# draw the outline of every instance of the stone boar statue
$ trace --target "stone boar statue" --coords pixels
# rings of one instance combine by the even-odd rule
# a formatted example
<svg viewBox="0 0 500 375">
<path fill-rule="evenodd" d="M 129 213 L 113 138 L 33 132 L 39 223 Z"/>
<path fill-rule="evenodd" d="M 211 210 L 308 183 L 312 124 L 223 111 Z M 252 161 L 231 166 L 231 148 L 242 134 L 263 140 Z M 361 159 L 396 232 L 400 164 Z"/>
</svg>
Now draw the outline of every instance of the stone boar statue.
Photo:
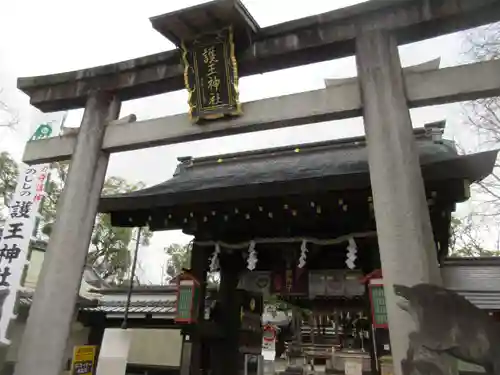
<svg viewBox="0 0 500 375">
<path fill-rule="evenodd" d="M 395 284 L 393 288 L 395 293 L 399 297 L 398 306 L 409 313 L 412 317 L 417 327 L 417 331 L 410 334 L 410 343 L 409 356 L 420 348 L 439 354 L 447 354 L 458 359 L 484 367 L 488 374 L 500 375 L 500 325 L 496 322 L 484 311 L 479 309 L 463 297 L 454 292 L 439 286 L 428 284 L 420 284 L 410 287 Z M 407 358 L 408 362 L 402 366 L 411 366 L 411 358 Z M 427 369 L 428 373 L 434 372 Z M 420 367 L 425 365 L 421 362 Z M 428 366 L 433 364 L 428 362 Z"/>
</svg>

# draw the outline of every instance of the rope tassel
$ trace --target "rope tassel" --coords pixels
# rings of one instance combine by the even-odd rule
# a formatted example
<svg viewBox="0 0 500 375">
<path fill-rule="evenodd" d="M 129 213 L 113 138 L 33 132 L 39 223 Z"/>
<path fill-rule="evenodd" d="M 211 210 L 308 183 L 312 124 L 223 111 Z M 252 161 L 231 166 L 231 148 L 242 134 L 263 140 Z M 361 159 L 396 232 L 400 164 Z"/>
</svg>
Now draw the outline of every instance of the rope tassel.
<svg viewBox="0 0 500 375">
<path fill-rule="evenodd" d="M 307 255 L 308 250 L 306 246 L 307 243 L 305 239 L 304 239 L 301 244 L 301 254 L 299 259 L 298 268 L 302 268 L 306 265 Z"/>
<path fill-rule="evenodd" d="M 210 272 L 216 272 L 219 268 L 220 267 L 219 260 L 220 249 L 220 245 L 217 241 L 217 243 L 215 243 L 215 248 L 211 258 L 210 265 Z"/>
<path fill-rule="evenodd" d="M 355 267 L 355 262 L 357 258 L 357 246 L 353 237 L 350 237 L 348 241 L 347 251 L 347 255 L 346 264 L 350 269 L 354 269 Z"/>
<path fill-rule="evenodd" d="M 250 241 L 249 245 L 247 263 L 247 269 L 251 271 L 255 269 L 258 260 L 257 257 L 257 253 L 255 249 L 255 245 L 256 245 L 255 241 Z"/>
</svg>

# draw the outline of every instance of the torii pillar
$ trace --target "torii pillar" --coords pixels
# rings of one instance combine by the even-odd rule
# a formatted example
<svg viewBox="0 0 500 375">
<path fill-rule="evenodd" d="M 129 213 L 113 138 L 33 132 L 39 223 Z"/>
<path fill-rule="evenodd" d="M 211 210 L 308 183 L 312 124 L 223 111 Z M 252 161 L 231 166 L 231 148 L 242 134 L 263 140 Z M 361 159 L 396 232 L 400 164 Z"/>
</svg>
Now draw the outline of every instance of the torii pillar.
<svg viewBox="0 0 500 375">
<path fill-rule="evenodd" d="M 357 36 L 356 43 L 356 57 L 361 93 L 369 159 L 369 165 L 377 231 L 384 281 L 391 345 L 395 374 L 403 375 L 401 361 L 406 357 L 409 344 L 409 335 L 416 327 L 409 314 L 398 307 L 392 285 L 399 284 L 410 286 L 420 283 L 441 284 L 441 280 L 423 180 L 415 144 L 396 39 L 388 31 L 367 31 Z M 440 363 L 445 368 L 449 368 L 446 364 Z"/>
<path fill-rule="evenodd" d="M 89 95 L 71 162 L 66 184 L 57 206 L 57 214 L 53 232 L 51 236 L 33 302 L 22 339 L 14 375 L 55 375 L 60 373 L 66 357 L 66 347 L 91 236 L 101 191 L 104 182 L 110 154 L 101 150 L 104 137 L 106 124 L 118 117 L 120 110 L 120 101 L 112 95 L 104 92 L 94 92 Z"/>
</svg>

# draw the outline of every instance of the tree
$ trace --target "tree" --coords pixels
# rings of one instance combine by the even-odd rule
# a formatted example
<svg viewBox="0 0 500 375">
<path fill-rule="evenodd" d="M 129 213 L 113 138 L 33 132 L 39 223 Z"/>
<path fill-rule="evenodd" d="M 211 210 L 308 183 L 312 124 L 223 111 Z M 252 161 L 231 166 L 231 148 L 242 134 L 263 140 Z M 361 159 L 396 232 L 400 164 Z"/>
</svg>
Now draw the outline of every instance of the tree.
<svg viewBox="0 0 500 375">
<path fill-rule="evenodd" d="M 120 284 L 131 275 L 128 275 L 131 263 L 131 247 L 135 240 L 135 230 L 131 228 L 118 228 L 111 225 L 110 216 L 105 214 L 98 214 L 96 217 L 87 259 L 87 263 L 95 268 L 98 273 L 110 283 Z M 43 200 L 41 207 L 41 220 L 40 224 L 41 234 L 50 237 L 56 217 L 57 202 L 62 192 L 68 174 L 69 166 L 67 162 L 52 164 L 46 187 L 46 196 Z M 15 188 L 18 171 L 18 164 L 6 153 L 1 153 L 0 158 L 0 194 L 3 198 L 2 205 L 7 206 Z M 143 183 L 131 184 L 124 179 L 119 177 L 109 177 L 105 182 L 102 191 L 103 195 L 119 194 L 136 190 L 143 187 Z M 149 230 L 142 230 L 141 245 L 148 245 L 152 234 Z"/>
<path fill-rule="evenodd" d="M 477 136 L 477 143 L 476 148 L 482 149 L 500 146 L 500 97 L 497 96 L 469 102 L 464 105 L 464 112 L 465 122 L 468 128 L 472 130 Z M 465 43 L 465 54 L 466 60 L 475 62 L 482 61 L 496 60 L 500 59 L 500 23 L 495 23 L 486 26 L 473 29 L 466 34 Z M 475 214 L 487 215 L 496 220 L 500 213 L 500 164 L 497 163 L 492 174 L 486 179 L 477 184 L 479 198 L 481 203 L 479 209 Z"/>
<path fill-rule="evenodd" d="M 179 244 L 175 243 L 170 245 L 164 249 L 167 256 L 166 266 L 164 270 L 164 282 L 169 283 L 174 283 L 178 275 L 181 274 L 183 269 L 189 269 L 191 266 L 191 258 L 193 242 L 190 242 L 186 244 Z M 219 280 L 218 272 L 207 272 L 207 282 L 210 284 L 218 284 Z"/>
<path fill-rule="evenodd" d="M 450 256 L 467 257 L 485 257 L 500 256 L 500 250 L 489 250 L 485 248 L 485 244 L 482 239 L 484 236 L 484 228 L 475 221 L 474 215 L 470 215 L 465 218 L 461 219 L 452 216 L 451 226 L 450 245 Z M 497 240 L 496 248 L 499 248 Z"/>
<path fill-rule="evenodd" d="M 183 268 L 187 269 L 191 268 L 190 267 L 192 248 L 192 242 L 184 245 L 175 243 L 170 245 L 164 249 L 167 256 L 166 268 L 165 272 L 168 279 L 164 281 L 171 283 L 174 282 L 176 277 L 181 273 Z"/>
<path fill-rule="evenodd" d="M 485 240 L 491 242 L 492 233 L 499 233 L 500 223 L 500 164 L 496 163 L 492 175 L 472 186 L 472 208 L 469 216 L 462 219 L 454 218 L 452 222 L 452 232 L 450 246 L 451 254 L 458 256 L 485 256 L 500 255 L 497 250 L 485 250 L 493 246 L 485 244 Z M 460 144 L 460 149 L 467 149 L 471 151 L 482 151 L 500 146 L 500 96 L 468 102 L 463 105 L 464 131 L 467 141 Z M 466 33 L 464 47 L 465 62 L 476 62 L 500 59 L 500 22 L 473 29 Z M 493 248 L 499 249 L 498 240 Z"/>
<path fill-rule="evenodd" d="M 6 152 L 2 152 L 0 155 L 0 220 L 5 219 L 5 211 L 8 206 L 11 199 L 16 186 L 18 173 L 19 173 L 18 165 L 10 155 Z"/>
</svg>

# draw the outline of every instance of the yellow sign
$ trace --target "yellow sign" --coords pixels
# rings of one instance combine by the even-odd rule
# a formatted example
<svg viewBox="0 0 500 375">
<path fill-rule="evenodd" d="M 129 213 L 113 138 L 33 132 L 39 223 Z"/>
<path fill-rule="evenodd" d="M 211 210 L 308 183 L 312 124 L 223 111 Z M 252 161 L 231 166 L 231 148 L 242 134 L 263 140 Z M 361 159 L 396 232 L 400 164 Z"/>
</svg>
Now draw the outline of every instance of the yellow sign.
<svg viewBox="0 0 500 375">
<path fill-rule="evenodd" d="M 92 375 L 94 370 L 94 363 L 96 352 L 96 346 L 75 346 L 73 352 L 73 356 L 71 368 L 71 375 Z"/>
</svg>

